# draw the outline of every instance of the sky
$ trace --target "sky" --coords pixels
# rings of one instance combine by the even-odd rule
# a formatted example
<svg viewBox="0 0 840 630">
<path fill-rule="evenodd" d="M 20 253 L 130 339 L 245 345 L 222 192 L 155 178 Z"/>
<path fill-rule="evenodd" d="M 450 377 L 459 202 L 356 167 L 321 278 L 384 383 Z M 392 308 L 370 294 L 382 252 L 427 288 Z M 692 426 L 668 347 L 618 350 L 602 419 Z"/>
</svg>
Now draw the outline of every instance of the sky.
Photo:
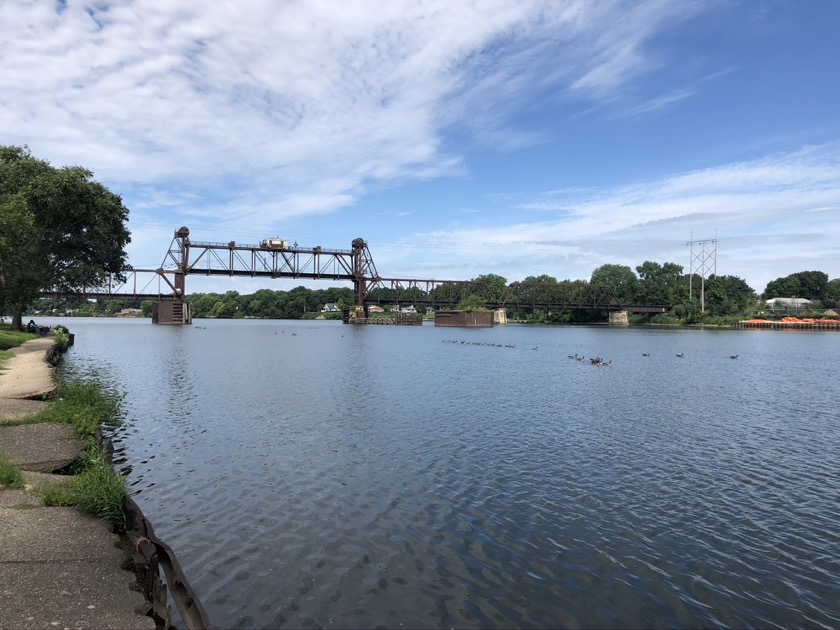
<svg viewBox="0 0 840 630">
<path fill-rule="evenodd" d="M 691 241 L 702 241 L 718 275 L 739 276 L 760 294 L 770 280 L 811 269 L 840 278 L 840 2 L 835 0 L 779 1 L 680 0 L 586 1 L 494 0 L 121 0 L 2 0 L 0 9 L 0 145 L 25 145 L 54 166 L 81 165 L 121 198 L 129 211 L 129 264 L 154 269 L 163 263 L 175 230 L 187 225 L 193 241 L 256 243 L 269 236 L 328 249 L 349 249 L 353 238 L 364 237 L 381 277 L 456 280 L 497 273 L 511 282 L 539 275 L 585 281 L 603 264 L 676 263 L 691 271 Z M 334 282 L 188 276 L 187 293 L 340 286 Z"/>
</svg>

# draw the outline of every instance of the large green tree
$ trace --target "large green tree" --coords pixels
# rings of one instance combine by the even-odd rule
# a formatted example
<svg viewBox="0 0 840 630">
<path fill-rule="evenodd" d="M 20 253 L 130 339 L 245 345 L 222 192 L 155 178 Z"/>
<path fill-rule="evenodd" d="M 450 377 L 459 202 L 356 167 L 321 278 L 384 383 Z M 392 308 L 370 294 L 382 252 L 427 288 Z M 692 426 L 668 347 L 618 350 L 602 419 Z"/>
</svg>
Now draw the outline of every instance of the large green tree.
<svg viewBox="0 0 840 630">
<path fill-rule="evenodd" d="M 822 300 L 828 297 L 829 287 L 829 276 L 823 272 L 815 271 L 802 271 L 778 278 L 768 283 L 764 292 L 765 299 L 777 297 L 799 297 L 811 300 Z"/>
<path fill-rule="evenodd" d="M 638 289 L 638 297 L 641 303 L 648 304 L 674 305 L 688 299 L 688 290 L 686 278 L 683 274 L 683 266 L 667 262 L 661 265 L 651 261 L 646 261 L 635 268 L 640 278 Z"/>
<path fill-rule="evenodd" d="M 637 295 L 639 281 L 633 270 L 628 266 L 613 264 L 605 264 L 594 270 L 590 280 L 590 284 L 595 285 L 601 285 L 610 287 L 622 304 L 631 304 L 635 302 Z"/>
<path fill-rule="evenodd" d="M 727 275 L 723 276 L 717 276 L 711 275 L 705 285 L 705 305 L 710 314 L 719 316 L 746 313 L 753 307 L 757 296 L 751 287 L 742 279 L 736 276 Z"/>
<path fill-rule="evenodd" d="M 126 225 L 128 213 L 120 197 L 92 179 L 93 173 L 78 166 L 52 167 L 48 162 L 33 157 L 27 147 L 0 146 L 0 306 L 11 311 L 14 326 L 21 326 L 23 312 L 44 290 L 51 289 L 72 293 L 101 284 L 111 273 L 119 275 L 126 267 L 125 247 L 131 240 Z"/>
<path fill-rule="evenodd" d="M 495 301 L 499 300 L 505 295 L 507 288 L 507 279 L 496 274 L 484 274 L 478 276 L 471 281 L 476 286 L 475 290 L 471 290 L 472 293 L 483 295 L 488 301 Z"/>
</svg>

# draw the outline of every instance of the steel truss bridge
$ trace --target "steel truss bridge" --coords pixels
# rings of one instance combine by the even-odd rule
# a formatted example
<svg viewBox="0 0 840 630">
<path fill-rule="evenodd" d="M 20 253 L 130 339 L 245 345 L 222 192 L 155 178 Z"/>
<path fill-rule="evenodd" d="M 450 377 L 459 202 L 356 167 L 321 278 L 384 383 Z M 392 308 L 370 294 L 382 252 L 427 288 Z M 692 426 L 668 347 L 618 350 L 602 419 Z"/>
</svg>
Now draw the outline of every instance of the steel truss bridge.
<svg viewBox="0 0 840 630">
<path fill-rule="evenodd" d="M 159 269 L 127 269 L 121 275 L 123 279 L 111 276 L 103 286 L 86 290 L 73 295 L 80 298 L 139 300 L 183 303 L 186 296 L 186 277 L 190 275 L 311 279 L 353 282 L 356 306 L 387 305 L 408 305 L 453 308 L 469 296 L 481 297 L 488 308 L 506 308 L 528 310 L 577 310 L 626 311 L 636 313 L 665 313 L 669 307 L 657 305 L 623 305 L 611 288 L 582 282 L 536 283 L 513 283 L 503 289 L 481 281 L 383 278 L 377 271 L 366 242 L 361 238 L 354 239 L 347 250 L 329 250 L 319 247 L 300 247 L 295 242 L 291 247 L 284 241 L 264 241 L 259 244 L 199 242 L 190 240 L 188 227 L 181 227 L 175 233 L 163 263 Z M 42 297 L 68 297 L 64 292 L 46 291 Z"/>
</svg>

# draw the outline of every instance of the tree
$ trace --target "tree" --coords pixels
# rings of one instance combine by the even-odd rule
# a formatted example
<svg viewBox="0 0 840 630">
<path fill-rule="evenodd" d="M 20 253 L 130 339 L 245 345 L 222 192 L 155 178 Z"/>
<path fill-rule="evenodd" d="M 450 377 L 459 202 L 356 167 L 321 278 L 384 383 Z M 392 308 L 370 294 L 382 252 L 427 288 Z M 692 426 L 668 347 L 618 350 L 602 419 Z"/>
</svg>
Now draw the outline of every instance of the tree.
<svg viewBox="0 0 840 630">
<path fill-rule="evenodd" d="M 736 276 L 719 276 L 711 275 L 706 284 L 706 307 L 711 315 L 732 315 L 740 313 L 745 313 L 753 306 L 756 299 L 756 294 L 746 281 Z"/>
<path fill-rule="evenodd" d="M 778 278 L 768 283 L 764 292 L 765 299 L 770 299 L 776 297 L 798 297 L 810 300 L 823 300 L 829 298 L 831 284 L 827 274 L 817 271 L 802 271 Z"/>
<path fill-rule="evenodd" d="M 635 267 L 640 279 L 638 295 L 640 302 L 647 304 L 674 305 L 688 299 L 687 283 L 683 274 L 683 267 L 674 263 L 665 263 L 664 265 L 646 260 L 642 265 Z"/>
<path fill-rule="evenodd" d="M 483 290 L 476 288 L 470 290 L 484 295 L 488 301 L 495 301 L 499 300 L 504 296 L 507 289 L 507 279 L 496 274 L 484 274 L 475 278 L 470 281 L 476 285 L 483 286 Z"/>
<path fill-rule="evenodd" d="M 0 151 L 0 274 L 0 305 L 11 309 L 14 326 L 21 327 L 23 311 L 34 302 L 43 290 L 52 289 L 72 293 L 102 284 L 109 274 L 119 275 L 127 267 L 125 247 L 130 241 L 130 234 L 126 227 L 128 209 L 123 206 L 121 198 L 93 179 L 90 171 L 78 166 L 52 167 L 48 162 L 33 157 L 27 147 L 1 146 Z"/>
<path fill-rule="evenodd" d="M 470 295 L 460 302 L 457 308 L 457 310 L 468 312 L 484 311 L 488 311 L 483 297 L 476 295 Z"/>
<path fill-rule="evenodd" d="M 590 284 L 607 286 L 611 288 L 619 300 L 623 304 L 632 304 L 636 299 L 639 281 L 636 275 L 630 267 L 616 264 L 605 264 L 594 270 L 590 280 Z"/>
</svg>

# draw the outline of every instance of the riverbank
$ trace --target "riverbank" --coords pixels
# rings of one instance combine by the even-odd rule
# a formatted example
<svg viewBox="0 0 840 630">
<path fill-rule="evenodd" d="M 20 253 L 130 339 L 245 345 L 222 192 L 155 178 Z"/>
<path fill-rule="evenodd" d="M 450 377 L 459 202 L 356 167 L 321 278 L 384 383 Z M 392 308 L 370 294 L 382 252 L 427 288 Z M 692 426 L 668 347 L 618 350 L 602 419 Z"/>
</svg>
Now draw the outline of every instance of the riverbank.
<svg viewBox="0 0 840 630">
<path fill-rule="evenodd" d="M 8 351 L 15 356 L 0 365 L 0 456 L 22 473 L 22 483 L 0 486 L 0 578 L 3 606 L 0 610 L 0 627 L 20 628 L 71 627 L 154 629 L 157 623 L 147 614 L 150 605 L 139 591 L 135 574 L 124 569 L 131 557 L 123 541 L 106 522 L 72 507 L 46 506 L 41 496 L 52 486 L 66 485 L 72 477 L 54 472 L 67 469 L 82 455 L 83 445 L 71 425 L 58 423 L 25 424 L 27 420 L 44 411 L 50 403 L 46 400 L 56 389 L 54 371 L 46 359 L 55 344 L 47 337 L 29 341 Z"/>
</svg>

